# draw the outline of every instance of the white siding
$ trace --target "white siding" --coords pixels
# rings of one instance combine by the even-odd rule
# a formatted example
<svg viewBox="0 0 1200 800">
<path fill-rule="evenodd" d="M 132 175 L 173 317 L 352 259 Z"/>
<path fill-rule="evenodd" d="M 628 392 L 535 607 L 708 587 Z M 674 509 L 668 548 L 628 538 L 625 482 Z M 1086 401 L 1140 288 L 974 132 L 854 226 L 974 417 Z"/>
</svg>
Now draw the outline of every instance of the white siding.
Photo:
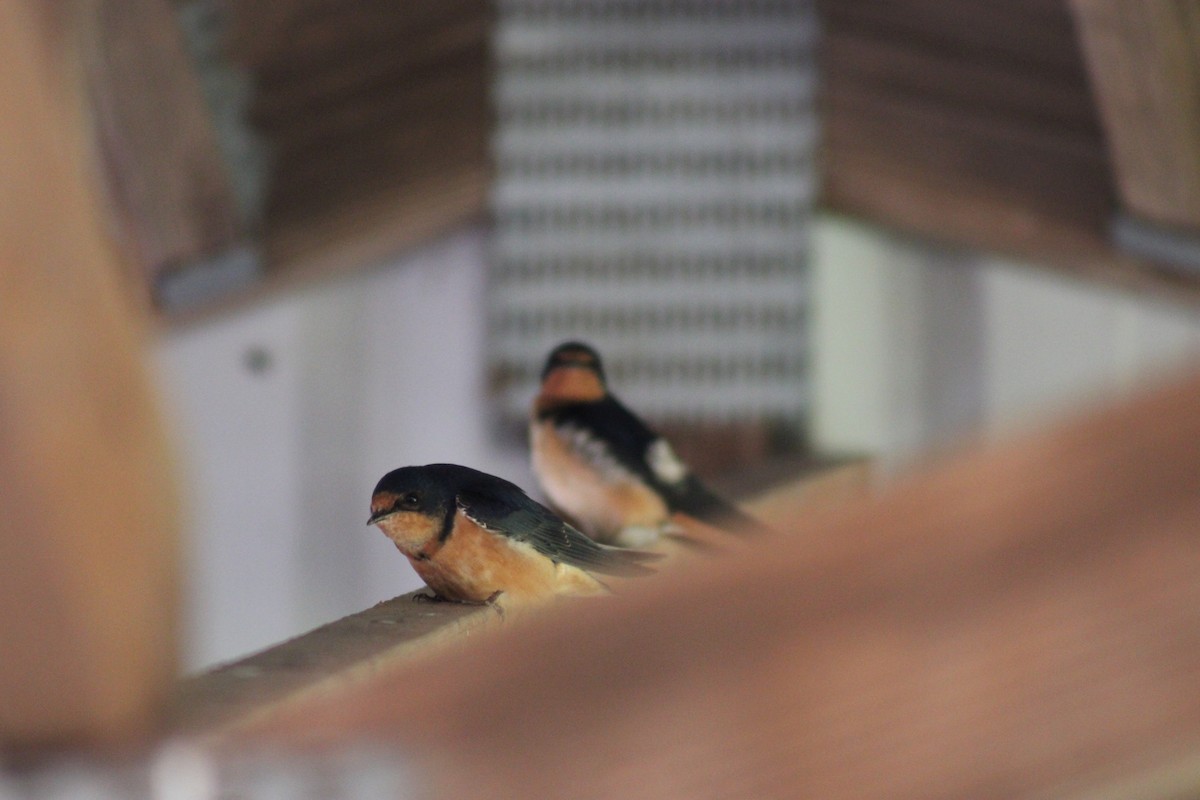
<svg viewBox="0 0 1200 800">
<path fill-rule="evenodd" d="M 1200 312 L 1072 279 L 999 258 L 949 252 L 839 218 L 822 218 L 816 226 L 814 263 L 815 353 L 813 437 L 826 449 L 877 453 L 889 464 L 900 463 L 972 432 L 997 436 L 1046 421 L 1139 388 L 1181 370 L 1200 367 Z"/>
</svg>

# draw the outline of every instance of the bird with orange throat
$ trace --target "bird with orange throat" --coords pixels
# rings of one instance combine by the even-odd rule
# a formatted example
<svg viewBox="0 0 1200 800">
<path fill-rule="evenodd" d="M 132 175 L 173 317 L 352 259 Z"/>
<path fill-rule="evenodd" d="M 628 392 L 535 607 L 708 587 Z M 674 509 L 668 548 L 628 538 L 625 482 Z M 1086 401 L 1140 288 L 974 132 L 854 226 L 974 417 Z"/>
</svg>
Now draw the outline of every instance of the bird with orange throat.
<svg viewBox="0 0 1200 800">
<path fill-rule="evenodd" d="M 609 592 L 604 576 L 622 577 L 651 574 L 645 562 L 658 558 L 657 554 L 611 548 L 593 541 L 535 501 L 515 484 L 477 470 L 450 463 L 399 468 L 384 475 L 373 491 L 369 524 L 377 525 L 409 561 L 434 594 L 430 599 L 472 604 L 490 604 L 535 601 L 559 595 L 595 595 Z"/>
<path fill-rule="evenodd" d="M 668 442 L 652 430 L 609 391 L 600 357 L 592 347 L 579 342 L 567 342 L 556 347 L 549 355 L 542 372 L 540 390 L 534 402 L 530 424 L 530 444 L 534 473 L 553 507 L 596 541 L 631 547 L 645 546 L 665 533 L 686 532 L 691 521 L 732 533 L 759 533 L 768 528 L 709 490 L 676 454 Z"/>
</svg>

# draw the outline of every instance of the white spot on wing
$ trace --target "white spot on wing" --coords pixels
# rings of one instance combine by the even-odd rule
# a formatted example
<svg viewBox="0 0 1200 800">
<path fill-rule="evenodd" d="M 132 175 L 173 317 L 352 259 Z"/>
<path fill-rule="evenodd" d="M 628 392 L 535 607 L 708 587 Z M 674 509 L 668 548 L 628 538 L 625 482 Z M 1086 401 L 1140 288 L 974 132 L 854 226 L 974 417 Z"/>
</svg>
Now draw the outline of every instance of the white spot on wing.
<svg viewBox="0 0 1200 800">
<path fill-rule="evenodd" d="M 647 547 L 658 540 L 663 531 L 661 527 L 641 526 L 626 526 L 619 531 L 615 538 L 615 542 L 622 547 L 637 548 Z"/>
<path fill-rule="evenodd" d="M 482 529 L 497 533 L 504 533 L 501 529 L 493 525 L 488 524 L 476 516 L 471 514 L 461 503 L 456 502 L 457 510 L 467 519 Z"/>
<path fill-rule="evenodd" d="M 653 441 L 646 451 L 646 459 L 651 470 L 657 478 L 665 483 L 674 484 L 684 480 L 689 473 L 686 466 L 678 457 L 665 439 L 660 438 Z"/>
</svg>

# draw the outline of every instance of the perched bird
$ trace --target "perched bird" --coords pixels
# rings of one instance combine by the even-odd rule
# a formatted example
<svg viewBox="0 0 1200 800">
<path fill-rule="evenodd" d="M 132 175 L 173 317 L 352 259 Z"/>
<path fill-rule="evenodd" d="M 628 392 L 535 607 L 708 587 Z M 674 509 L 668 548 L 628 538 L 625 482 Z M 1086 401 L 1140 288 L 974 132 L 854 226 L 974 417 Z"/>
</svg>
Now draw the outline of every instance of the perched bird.
<svg viewBox="0 0 1200 800">
<path fill-rule="evenodd" d="M 595 349 L 576 341 L 558 345 L 550 354 L 542 371 L 540 391 L 534 402 L 530 426 L 533 469 L 552 506 L 596 541 L 638 547 L 678 528 L 679 514 L 727 531 L 742 533 L 766 531 L 762 524 L 708 490 L 675 453 L 668 442 L 654 432 L 608 391 L 601 361 Z"/>
<path fill-rule="evenodd" d="M 655 554 L 610 548 L 594 542 L 535 501 L 515 484 L 478 470 L 451 464 L 403 467 L 387 473 L 374 488 L 369 524 L 377 525 L 407 558 L 438 599 L 476 604 L 495 603 L 503 594 L 506 601 L 534 600 L 561 594 L 595 594 L 607 592 L 607 587 L 596 575 L 628 576 L 652 573 L 642 562 L 659 557 Z"/>
</svg>

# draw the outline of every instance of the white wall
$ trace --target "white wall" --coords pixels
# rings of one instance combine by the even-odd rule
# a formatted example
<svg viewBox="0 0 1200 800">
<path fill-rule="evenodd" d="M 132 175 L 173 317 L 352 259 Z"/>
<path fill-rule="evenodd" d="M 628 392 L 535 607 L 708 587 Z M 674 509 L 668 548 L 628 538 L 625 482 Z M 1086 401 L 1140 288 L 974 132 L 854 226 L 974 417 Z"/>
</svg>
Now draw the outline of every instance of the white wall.
<svg viewBox="0 0 1200 800">
<path fill-rule="evenodd" d="M 823 218 L 817 226 L 814 285 L 814 439 L 827 449 L 878 453 L 893 466 L 978 431 L 995 438 L 1149 385 L 1181 369 L 1200 368 L 1200 312 L 1097 286 L 994 257 L 949 252 L 839 218 Z"/>
<path fill-rule="evenodd" d="M 473 465 L 530 486 L 523 452 L 505 452 L 488 441 L 483 400 L 483 247 L 480 234 L 472 230 L 440 242 L 385 267 L 269 302 L 248 311 L 168 334 L 159 349 L 159 361 L 187 469 L 191 519 L 186 664 L 191 669 L 241 655 L 419 586 L 419 580 L 383 535 L 365 525 L 371 488 L 386 471 L 402 465 L 447 461 Z M 257 373 L 247 365 L 258 352 L 270 363 Z"/>
</svg>

